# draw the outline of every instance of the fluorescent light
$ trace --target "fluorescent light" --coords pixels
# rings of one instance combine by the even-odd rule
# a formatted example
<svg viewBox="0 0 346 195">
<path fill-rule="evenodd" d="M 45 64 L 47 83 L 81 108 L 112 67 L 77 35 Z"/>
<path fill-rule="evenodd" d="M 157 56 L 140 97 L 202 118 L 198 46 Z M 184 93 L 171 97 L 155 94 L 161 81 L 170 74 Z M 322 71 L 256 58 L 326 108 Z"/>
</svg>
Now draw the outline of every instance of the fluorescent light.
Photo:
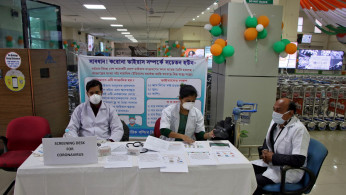
<svg viewBox="0 0 346 195">
<path fill-rule="evenodd" d="M 129 35 L 131 33 L 129 32 L 123 32 L 120 34 L 125 34 Z"/>
<path fill-rule="evenodd" d="M 215 2 L 212 4 L 216 5 L 219 3 Z"/>
<path fill-rule="evenodd" d="M 107 8 L 103 5 L 96 5 L 88 4 L 84 4 L 82 5 L 88 9 L 105 9 Z"/>
<path fill-rule="evenodd" d="M 129 35 L 125 35 L 125 37 L 129 37 L 127 38 L 132 37 L 133 37 L 133 35 L 127 34 Z"/>
<path fill-rule="evenodd" d="M 121 24 L 112 24 L 109 26 L 116 27 L 123 27 L 123 25 Z"/>
<path fill-rule="evenodd" d="M 101 17 L 102 20 L 116 20 L 116 18 L 114 17 Z"/>
<path fill-rule="evenodd" d="M 130 40 L 133 42 L 139 42 L 136 40 Z"/>
<path fill-rule="evenodd" d="M 208 10 L 210 10 L 209 6 L 207 9 Z"/>
<path fill-rule="evenodd" d="M 191 19 L 194 21 L 195 19 L 196 18 Z"/>
<path fill-rule="evenodd" d="M 127 31 L 127 29 L 117 29 L 117 31 Z"/>
<path fill-rule="evenodd" d="M 203 14 L 204 14 L 204 12 L 200 13 Z"/>
<path fill-rule="evenodd" d="M 198 19 L 200 16 L 197 16 Z"/>
</svg>

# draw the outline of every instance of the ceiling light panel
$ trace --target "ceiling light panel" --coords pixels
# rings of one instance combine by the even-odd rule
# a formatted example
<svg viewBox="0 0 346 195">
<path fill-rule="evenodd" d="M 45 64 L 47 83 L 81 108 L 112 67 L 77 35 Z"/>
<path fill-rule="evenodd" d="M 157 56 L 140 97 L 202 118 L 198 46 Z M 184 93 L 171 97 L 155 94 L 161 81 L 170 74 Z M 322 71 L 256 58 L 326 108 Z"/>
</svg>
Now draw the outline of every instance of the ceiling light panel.
<svg viewBox="0 0 346 195">
<path fill-rule="evenodd" d="M 127 31 L 127 29 L 117 29 L 117 31 Z"/>
<path fill-rule="evenodd" d="M 102 20 L 116 20 L 116 18 L 114 17 L 101 17 Z"/>
<path fill-rule="evenodd" d="M 116 27 L 123 27 L 123 25 L 121 24 L 112 24 L 109 26 Z"/>
<path fill-rule="evenodd" d="M 103 5 L 98 5 L 88 4 L 84 4 L 82 5 L 88 9 L 105 9 L 107 8 Z"/>
<path fill-rule="evenodd" d="M 131 33 L 129 32 L 122 32 L 121 34 L 129 35 Z"/>
</svg>

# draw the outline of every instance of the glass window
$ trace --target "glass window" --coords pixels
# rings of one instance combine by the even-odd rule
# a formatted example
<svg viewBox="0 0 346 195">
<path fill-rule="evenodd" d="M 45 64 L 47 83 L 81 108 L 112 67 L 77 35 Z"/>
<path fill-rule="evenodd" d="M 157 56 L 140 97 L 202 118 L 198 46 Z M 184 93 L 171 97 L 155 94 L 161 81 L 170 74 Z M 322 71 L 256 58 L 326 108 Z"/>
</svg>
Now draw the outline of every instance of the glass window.
<svg viewBox="0 0 346 195">
<path fill-rule="evenodd" d="M 27 10 L 29 21 L 28 27 L 29 31 L 29 44 L 30 48 L 35 49 L 61 49 L 62 47 L 61 19 L 60 18 L 60 7 L 44 3 L 31 1 L 27 1 Z"/>
<path fill-rule="evenodd" d="M 303 17 L 298 17 L 298 23 L 297 32 L 303 32 Z"/>
<path fill-rule="evenodd" d="M 322 31 L 318 28 L 315 26 L 314 29 L 314 33 L 322 33 Z M 322 23 L 320 22 L 316 19 L 315 22 L 316 24 L 322 27 Z"/>
<path fill-rule="evenodd" d="M 0 21 L 1 19 L 0 26 L 0 48 L 24 48 L 23 29 L 22 23 L 21 4 L 21 0 L 1 0 L 0 3 Z"/>
</svg>

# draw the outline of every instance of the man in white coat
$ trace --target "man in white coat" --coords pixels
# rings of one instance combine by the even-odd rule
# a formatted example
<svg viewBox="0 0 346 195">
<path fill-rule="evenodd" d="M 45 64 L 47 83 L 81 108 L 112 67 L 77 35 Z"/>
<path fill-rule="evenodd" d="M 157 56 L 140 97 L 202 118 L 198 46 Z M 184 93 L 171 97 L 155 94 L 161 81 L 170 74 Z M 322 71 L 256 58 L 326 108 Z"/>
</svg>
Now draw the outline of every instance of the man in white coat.
<svg viewBox="0 0 346 195">
<path fill-rule="evenodd" d="M 87 136 L 95 136 L 99 139 L 102 139 L 112 141 L 120 141 L 124 133 L 123 126 L 121 121 L 114 107 L 102 101 L 102 84 L 97 80 L 92 80 L 87 83 L 86 88 L 88 99 L 83 103 L 77 106 L 72 115 L 69 123 L 67 129 L 69 129 L 70 135 L 77 137 L 80 136 L 82 137 Z"/>
<path fill-rule="evenodd" d="M 296 110 L 296 106 L 294 102 L 287 98 L 283 98 L 276 101 L 273 108 L 272 120 L 267 133 L 263 146 L 262 155 L 262 159 L 252 161 L 256 177 L 258 187 L 254 193 L 255 195 L 262 194 L 262 187 L 268 184 L 279 183 L 281 182 L 281 172 L 280 167 L 286 165 L 297 167 L 306 166 L 307 158 L 307 153 L 310 140 L 310 136 L 306 128 L 295 115 Z M 286 175 L 286 183 L 295 183 L 300 181 L 304 173 L 302 170 L 289 170 Z"/>
</svg>

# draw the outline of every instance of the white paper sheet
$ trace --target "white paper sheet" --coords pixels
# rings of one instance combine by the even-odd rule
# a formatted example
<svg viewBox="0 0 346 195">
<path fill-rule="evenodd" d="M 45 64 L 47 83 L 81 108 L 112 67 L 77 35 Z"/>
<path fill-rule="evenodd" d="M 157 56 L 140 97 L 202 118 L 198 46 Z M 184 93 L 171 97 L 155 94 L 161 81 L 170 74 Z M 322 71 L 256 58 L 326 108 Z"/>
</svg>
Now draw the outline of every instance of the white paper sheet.
<svg viewBox="0 0 346 195">
<path fill-rule="evenodd" d="M 209 145 L 208 147 L 207 142 L 195 142 L 191 144 L 184 143 L 184 150 L 187 152 L 202 151 L 208 151 L 209 149 Z"/>
<path fill-rule="evenodd" d="M 170 142 L 169 145 L 168 151 L 175 152 L 180 152 L 184 151 L 184 144 L 181 142 Z"/>
<path fill-rule="evenodd" d="M 112 153 L 117 154 L 127 154 L 127 149 L 125 143 L 119 145 L 116 145 L 118 146 L 113 149 L 112 147 L 111 153 L 114 154 Z"/>
<path fill-rule="evenodd" d="M 44 155 L 43 150 L 43 145 L 42 144 L 34 151 L 32 151 L 34 157 L 43 157 L 43 153 Z"/>
<path fill-rule="evenodd" d="M 188 165 L 215 165 L 218 163 L 214 160 L 216 159 L 210 153 L 210 152 L 205 151 L 203 152 L 188 152 L 188 156 L 190 164 Z"/>
<path fill-rule="evenodd" d="M 161 153 L 149 152 L 147 153 L 143 153 L 138 156 L 138 166 L 140 169 L 145 168 L 153 168 L 164 167 L 164 165 L 162 157 L 160 154 Z"/>
<path fill-rule="evenodd" d="M 231 151 L 221 150 L 219 151 L 214 151 L 214 154 L 216 158 L 220 165 L 221 164 L 233 164 L 236 160 L 237 162 L 237 156 Z"/>
<path fill-rule="evenodd" d="M 150 150 L 157 151 L 167 151 L 169 147 L 169 144 L 170 142 L 151 136 L 148 136 L 144 144 L 144 148 L 146 148 Z"/>
<path fill-rule="evenodd" d="M 115 155 L 107 156 L 106 161 L 104 165 L 104 168 L 117 168 L 128 167 L 132 167 L 133 165 L 133 163 L 132 156 L 129 156 L 125 154 L 119 154 Z"/>
<path fill-rule="evenodd" d="M 160 172 L 188 172 L 188 166 L 186 158 L 184 154 L 182 153 L 161 153 L 165 167 L 161 167 L 160 170 Z"/>
</svg>

